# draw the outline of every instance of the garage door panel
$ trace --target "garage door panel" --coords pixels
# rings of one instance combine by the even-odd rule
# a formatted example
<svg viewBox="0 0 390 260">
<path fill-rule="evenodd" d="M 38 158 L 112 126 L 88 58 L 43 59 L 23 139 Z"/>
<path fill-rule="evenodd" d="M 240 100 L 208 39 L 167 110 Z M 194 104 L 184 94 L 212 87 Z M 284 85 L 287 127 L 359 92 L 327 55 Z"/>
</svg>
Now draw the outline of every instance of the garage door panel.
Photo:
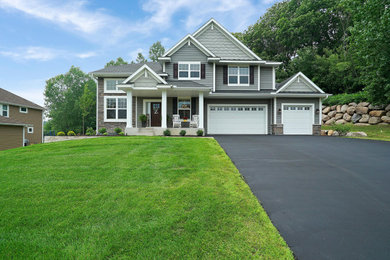
<svg viewBox="0 0 390 260">
<path fill-rule="evenodd" d="M 262 105 L 210 105 L 208 109 L 208 133 L 211 134 L 266 134 L 266 130 L 267 124 L 266 119 L 266 106 Z"/>
<path fill-rule="evenodd" d="M 283 122 L 283 126 L 284 134 L 303 134 L 312 135 L 312 128 L 314 121 L 313 117 L 314 113 L 314 106 L 311 104 L 302 104 L 298 105 L 290 104 L 283 104 L 283 116 L 282 114 Z"/>
</svg>

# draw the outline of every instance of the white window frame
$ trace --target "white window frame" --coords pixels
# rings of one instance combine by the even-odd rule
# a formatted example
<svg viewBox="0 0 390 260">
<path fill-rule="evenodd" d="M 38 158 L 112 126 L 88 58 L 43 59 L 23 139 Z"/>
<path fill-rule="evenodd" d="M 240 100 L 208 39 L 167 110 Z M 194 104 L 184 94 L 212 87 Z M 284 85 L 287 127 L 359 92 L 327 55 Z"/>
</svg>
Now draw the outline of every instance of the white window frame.
<svg viewBox="0 0 390 260">
<path fill-rule="evenodd" d="M 178 97 L 177 100 L 177 114 L 180 115 L 179 110 L 189 110 L 190 116 L 187 120 L 191 120 L 192 118 L 192 98 L 190 97 Z M 180 99 L 181 100 L 188 100 L 189 98 L 190 104 L 190 108 L 179 108 Z M 181 119 L 179 120 L 185 120 L 183 119 L 179 118 Z"/>
<path fill-rule="evenodd" d="M 124 119 L 118 119 L 118 109 L 119 111 L 118 104 L 118 98 L 128 99 L 127 98 L 126 96 L 105 96 L 104 99 L 104 122 L 126 122 L 127 118 L 128 115 L 126 113 L 126 118 Z M 107 99 L 113 99 L 115 98 L 116 100 L 116 109 L 115 107 L 116 114 L 116 118 L 114 119 L 107 119 Z M 126 101 L 126 106 L 127 106 L 127 102 Z M 120 109 L 123 110 L 125 109 Z M 127 107 L 126 108 L 127 111 Z"/>
<path fill-rule="evenodd" d="M 0 102 L 0 116 L 3 116 L 3 107 L 4 106 L 8 107 L 7 108 L 7 116 L 5 116 L 3 117 L 7 117 L 8 119 L 10 111 L 9 110 L 9 105 L 5 104 L 1 104 Z"/>
<path fill-rule="evenodd" d="M 248 66 L 233 65 L 229 65 L 228 68 L 228 86 L 250 86 L 250 67 Z M 248 83 L 242 84 L 240 82 L 240 68 L 247 68 L 248 70 Z M 237 67 L 237 80 L 238 83 L 230 83 L 230 68 L 232 67 Z M 232 76 L 236 76 L 236 75 L 232 75 Z"/>
<path fill-rule="evenodd" d="M 19 112 L 22 113 L 26 113 L 27 115 L 28 111 L 28 108 L 26 107 L 20 107 Z M 27 111 L 22 111 L 22 108 L 25 108 L 26 110 Z"/>
<path fill-rule="evenodd" d="M 27 127 L 27 133 L 29 134 L 33 134 L 34 132 L 34 127 Z"/>
<path fill-rule="evenodd" d="M 120 90 L 119 91 L 117 86 L 116 85 L 116 90 L 107 90 L 107 81 L 110 80 L 115 80 L 118 82 L 115 84 L 118 84 L 124 81 L 126 79 L 124 78 L 104 78 L 104 93 L 125 93 L 124 91 Z"/>
<path fill-rule="evenodd" d="M 178 62 L 178 79 L 181 80 L 200 80 L 201 78 L 201 62 Z M 191 77 L 191 64 L 195 64 L 199 65 L 199 77 Z M 180 71 L 188 71 L 188 77 L 180 77 Z M 180 65 L 182 64 L 187 64 L 188 66 L 188 70 L 180 70 Z M 196 71 L 198 70 L 194 70 L 192 71 Z"/>
</svg>

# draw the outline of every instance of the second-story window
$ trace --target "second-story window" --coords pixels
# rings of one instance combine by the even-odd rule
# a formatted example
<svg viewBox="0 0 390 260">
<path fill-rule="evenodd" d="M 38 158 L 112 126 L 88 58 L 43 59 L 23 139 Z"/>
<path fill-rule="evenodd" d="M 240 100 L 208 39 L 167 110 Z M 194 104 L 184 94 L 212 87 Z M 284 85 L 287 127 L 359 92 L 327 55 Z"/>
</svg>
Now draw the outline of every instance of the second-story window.
<svg viewBox="0 0 390 260">
<path fill-rule="evenodd" d="M 126 79 L 104 79 L 104 92 L 107 93 L 124 93 L 120 90 L 118 90 L 117 85 L 118 84 L 124 81 Z"/>
<path fill-rule="evenodd" d="M 247 66 L 229 66 L 228 71 L 228 84 L 234 86 L 240 85 L 247 86 L 249 85 L 249 67 Z"/>
<path fill-rule="evenodd" d="M 199 80 L 200 78 L 200 62 L 179 62 L 178 67 L 178 79 L 195 80 Z"/>
<path fill-rule="evenodd" d="M 9 117 L 9 109 L 8 105 L 6 105 L 0 104 L 0 116 Z"/>
</svg>

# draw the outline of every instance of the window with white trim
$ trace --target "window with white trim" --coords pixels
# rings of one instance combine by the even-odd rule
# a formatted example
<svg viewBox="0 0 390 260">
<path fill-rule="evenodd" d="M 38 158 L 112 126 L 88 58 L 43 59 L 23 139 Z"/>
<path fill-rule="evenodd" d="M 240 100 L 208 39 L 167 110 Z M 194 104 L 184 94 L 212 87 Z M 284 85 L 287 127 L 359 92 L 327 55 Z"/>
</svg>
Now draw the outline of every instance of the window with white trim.
<svg viewBox="0 0 390 260">
<path fill-rule="evenodd" d="M 249 66 L 229 66 L 228 69 L 228 85 L 231 86 L 249 86 Z"/>
<path fill-rule="evenodd" d="M 125 97 L 114 97 L 108 96 L 106 97 L 105 98 L 105 121 L 110 122 L 126 122 L 127 114 L 127 98 Z"/>
<path fill-rule="evenodd" d="M 119 90 L 118 91 L 117 84 L 123 83 L 122 82 L 126 79 L 116 79 L 112 78 L 112 79 L 107 78 L 105 79 L 104 80 L 104 92 L 107 93 L 123 93 L 123 91 Z"/>
<path fill-rule="evenodd" d="M 190 120 L 191 118 L 191 98 L 178 98 L 178 114 L 180 115 L 180 119 L 186 120 Z"/>
<path fill-rule="evenodd" d="M 32 134 L 34 133 L 34 127 L 28 127 L 27 129 L 27 133 Z"/>
<path fill-rule="evenodd" d="M 8 105 L 0 104 L 0 116 L 9 117 L 9 107 Z"/>
<path fill-rule="evenodd" d="M 28 108 L 26 107 L 20 107 L 20 113 L 28 113 Z"/>
<path fill-rule="evenodd" d="M 200 80 L 200 68 L 201 70 L 200 62 L 179 62 L 178 65 L 178 79 L 187 80 Z"/>
</svg>

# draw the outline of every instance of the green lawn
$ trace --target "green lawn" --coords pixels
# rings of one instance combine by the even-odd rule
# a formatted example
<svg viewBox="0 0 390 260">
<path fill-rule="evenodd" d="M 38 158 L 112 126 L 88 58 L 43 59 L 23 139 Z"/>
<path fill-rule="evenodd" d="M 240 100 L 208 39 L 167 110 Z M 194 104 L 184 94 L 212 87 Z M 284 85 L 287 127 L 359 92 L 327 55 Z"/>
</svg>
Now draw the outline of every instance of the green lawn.
<svg viewBox="0 0 390 260">
<path fill-rule="evenodd" d="M 365 137 L 352 137 L 355 138 L 368 139 L 379 140 L 390 141 L 390 125 L 377 125 L 363 126 L 359 126 L 351 125 L 351 131 L 357 132 L 360 131 L 366 132 L 365 133 L 369 136 Z M 323 131 L 324 130 L 328 130 L 332 129 L 332 126 L 322 126 Z"/>
<path fill-rule="evenodd" d="M 66 258 L 91 259 L 114 258 L 211 258 L 236 258 L 293 259 L 292 253 L 230 160 L 214 139 L 205 138 L 142 137 L 107 137 L 29 146 L 0 152 L 0 258 Z"/>
</svg>

